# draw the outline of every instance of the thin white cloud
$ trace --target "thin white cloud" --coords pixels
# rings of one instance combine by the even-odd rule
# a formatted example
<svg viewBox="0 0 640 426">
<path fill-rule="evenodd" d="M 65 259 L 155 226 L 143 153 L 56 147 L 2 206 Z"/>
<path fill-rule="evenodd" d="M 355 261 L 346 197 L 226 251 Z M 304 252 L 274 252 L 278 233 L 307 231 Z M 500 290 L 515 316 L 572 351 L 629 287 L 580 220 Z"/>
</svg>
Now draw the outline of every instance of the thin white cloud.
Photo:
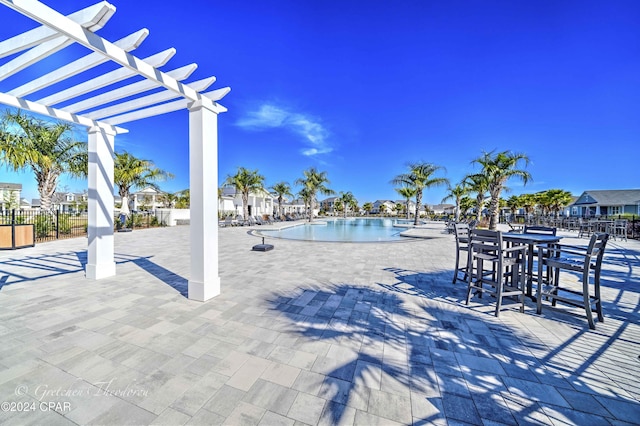
<svg viewBox="0 0 640 426">
<path fill-rule="evenodd" d="M 329 133 L 316 118 L 302 113 L 291 112 L 281 107 L 270 104 L 263 104 L 256 110 L 249 112 L 247 116 L 237 121 L 237 125 L 244 128 L 257 131 L 272 128 L 283 128 L 302 137 L 302 142 L 307 146 L 300 150 L 301 154 L 307 156 L 312 156 L 329 153 L 333 150 L 329 145 L 327 141 Z"/>
</svg>

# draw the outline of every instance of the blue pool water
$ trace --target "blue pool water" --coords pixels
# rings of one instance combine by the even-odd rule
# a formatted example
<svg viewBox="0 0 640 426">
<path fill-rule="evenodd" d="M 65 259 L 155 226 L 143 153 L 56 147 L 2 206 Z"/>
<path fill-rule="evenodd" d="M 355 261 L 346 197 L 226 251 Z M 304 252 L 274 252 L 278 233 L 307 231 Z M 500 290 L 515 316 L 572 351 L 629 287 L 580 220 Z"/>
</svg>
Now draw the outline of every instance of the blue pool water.
<svg viewBox="0 0 640 426">
<path fill-rule="evenodd" d="M 369 242 L 398 241 L 406 239 L 399 235 L 405 228 L 394 227 L 394 219 L 338 219 L 336 220 L 318 220 L 312 224 L 306 224 L 279 230 L 259 230 L 259 235 L 269 237 L 300 240 L 317 241 L 348 242 Z"/>
</svg>

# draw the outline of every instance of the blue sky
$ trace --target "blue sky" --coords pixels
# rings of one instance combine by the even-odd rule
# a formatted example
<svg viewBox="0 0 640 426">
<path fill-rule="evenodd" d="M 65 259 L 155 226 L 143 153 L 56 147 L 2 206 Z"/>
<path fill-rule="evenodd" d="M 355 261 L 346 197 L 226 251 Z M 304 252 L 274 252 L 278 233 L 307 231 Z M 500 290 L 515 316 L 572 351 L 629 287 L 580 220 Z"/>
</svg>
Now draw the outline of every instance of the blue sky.
<svg viewBox="0 0 640 426">
<path fill-rule="evenodd" d="M 526 187 L 511 181 L 512 194 L 560 188 L 578 195 L 584 190 L 639 188 L 638 164 L 640 76 L 640 1 L 366 1 L 203 1 L 177 2 L 112 0 L 118 11 L 99 35 L 113 41 L 146 26 L 151 34 L 134 55 L 144 57 L 173 46 L 178 52 L 163 71 L 195 62 L 200 66 L 186 83 L 214 75 L 219 79 L 212 88 L 229 86 L 233 89 L 221 103 L 230 110 L 219 116 L 219 182 L 241 166 L 257 170 L 265 176 L 267 187 L 279 181 L 293 182 L 311 165 L 327 172 L 334 191 L 352 191 L 360 202 L 399 198 L 389 182 L 412 161 L 427 161 L 447 168 L 442 174 L 455 183 L 476 169 L 470 163 L 484 151 L 509 150 L 526 153 L 531 160 L 528 170 L 534 179 Z M 116 137 L 116 150 L 126 150 L 174 174 L 176 179 L 161 184 L 161 188 L 171 192 L 188 188 L 188 116 L 186 110 L 124 125 L 131 132 Z M 0 40 L 32 27 L 32 23 L 0 5 Z M 16 176 L 1 168 L 0 181 L 21 181 L 26 197 L 38 196 L 31 173 Z M 66 14 L 88 6 L 91 2 L 49 0 L 44 2 Z M 425 202 L 438 204 L 446 193 L 444 188 L 426 191 Z M 83 190 L 85 181 L 64 181 L 70 190 Z M 15 80 L 0 81 L 0 91 L 16 87 Z"/>
</svg>

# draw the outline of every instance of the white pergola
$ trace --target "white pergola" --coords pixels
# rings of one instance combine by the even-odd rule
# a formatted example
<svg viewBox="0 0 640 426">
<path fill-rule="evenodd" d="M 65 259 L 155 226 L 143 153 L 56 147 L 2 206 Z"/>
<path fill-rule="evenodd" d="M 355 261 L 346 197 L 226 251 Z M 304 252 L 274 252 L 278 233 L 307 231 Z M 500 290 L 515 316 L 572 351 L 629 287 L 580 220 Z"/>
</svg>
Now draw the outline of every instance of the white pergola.
<svg viewBox="0 0 640 426">
<path fill-rule="evenodd" d="M 128 53 L 137 48 L 148 35 L 148 29 L 143 29 L 114 42 L 107 41 L 95 34 L 115 14 L 115 7 L 104 1 L 66 16 L 35 0 L 0 0 L 1 4 L 30 18 L 41 25 L 33 29 L 0 42 L 0 59 L 15 55 L 0 66 L 0 82 L 75 43 L 90 49 L 91 53 L 54 70 L 44 70 L 41 75 L 5 93 L 0 92 L 0 103 L 87 127 L 89 156 L 88 173 L 88 258 L 86 266 L 86 278 L 99 279 L 115 275 L 114 246 L 114 143 L 116 135 L 127 132 L 121 124 L 183 109 L 189 110 L 191 276 L 188 285 L 188 297 L 202 302 L 220 294 L 220 281 L 218 273 L 217 164 L 217 115 L 227 109 L 217 103 L 231 90 L 227 87 L 203 93 L 216 79 L 212 77 L 186 84 L 180 82 L 187 79 L 198 65 L 192 64 L 169 71 L 158 70 L 176 53 L 172 48 L 142 59 Z M 117 69 L 79 83 L 68 79 L 108 61 L 118 65 Z M 37 93 L 48 86 L 67 83 L 67 88 L 45 97 L 38 97 Z M 144 79 L 124 86 L 115 84 L 136 77 Z"/>
</svg>

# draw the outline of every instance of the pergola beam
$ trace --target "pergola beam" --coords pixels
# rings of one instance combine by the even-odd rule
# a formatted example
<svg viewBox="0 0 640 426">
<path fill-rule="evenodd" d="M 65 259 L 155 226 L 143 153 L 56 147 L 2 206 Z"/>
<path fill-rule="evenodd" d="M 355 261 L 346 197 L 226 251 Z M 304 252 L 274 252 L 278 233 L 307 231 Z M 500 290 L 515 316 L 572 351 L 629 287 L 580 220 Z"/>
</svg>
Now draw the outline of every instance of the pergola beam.
<svg viewBox="0 0 640 426">
<path fill-rule="evenodd" d="M 180 96 L 170 91 L 166 90 L 161 92 L 148 95 L 98 110 L 83 114 L 86 117 L 98 120 L 117 115 L 122 114 L 138 109 L 145 108 L 149 106 L 172 100 L 177 98 Z M 191 83 L 189 83 L 188 86 L 199 92 L 206 89 L 216 81 L 214 76 Z"/>
<path fill-rule="evenodd" d="M 0 42 L 0 58 L 2 58 L 23 51 L 47 41 L 60 37 L 61 34 L 45 25 L 38 27 L 8 39 Z M 66 16 L 72 21 L 82 25 L 87 25 L 93 23 L 87 28 L 92 31 L 96 31 L 103 27 L 115 12 L 115 7 L 104 1 Z"/>
<path fill-rule="evenodd" d="M 138 82 L 110 91 L 65 107 L 65 110 L 75 113 L 88 110 L 92 108 L 130 96 L 156 88 L 157 84 L 148 80 L 143 80 Z M 197 68 L 197 64 L 192 64 L 170 71 L 166 75 L 179 80 L 183 80 L 189 77 Z"/>
<path fill-rule="evenodd" d="M 97 52 L 94 52 L 33 80 L 8 92 L 9 94 L 19 97 L 23 97 L 30 94 L 83 72 L 108 61 L 109 60 Z M 131 51 L 139 47 L 149 34 L 148 29 L 142 29 L 117 41 L 114 44 L 127 51 Z"/>
<path fill-rule="evenodd" d="M 54 94 L 38 100 L 38 103 L 50 105 L 55 105 L 91 92 L 126 79 L 136 75 L 135 71 L 125 68 L 119 68 L 117 69 Z M 143 60 L 155 67 L 163 66 L 175 55 L 176 51 L 174 48 L 171 48 L 146 58 Z"/>
<path fill-rule="evenodd" d="M 192 102 L 185 99 L 178 100 L 151 107 L 142 109 L 102 120 L 100 121 L 113 125 L 117 125 L 150 117 L 165 114 L 187 108 Z M 215 108 L 211 108 L 209 109 L 217 114 L 228 110 L 226 108 L 218 104 L 217 103 Z M 231 88 L 224 88 L 209 92 L 216 97 L 221 92 L 225 91 L 225 94 L 229 92 Z M 202 93 L 203 97 L 207 97 L 208 93 Z"/>
<path fill-rule="evenodd" d="M 100 37 L 51 8 L 41 3 L 28 0 L 0 0 L 9 7 L 38 22 L 48 26 L 94 51 L 100 52 L 122 66 L 133 70 L 140 75 L 166 88 L 175 92 L 192 101 L 202 100 L 204 107 L 214 109 L 214 102 L 207 98 L 204 98 L 194 90 L 132 55 L 119 48 L 112 43 Z"/>
</svg>

